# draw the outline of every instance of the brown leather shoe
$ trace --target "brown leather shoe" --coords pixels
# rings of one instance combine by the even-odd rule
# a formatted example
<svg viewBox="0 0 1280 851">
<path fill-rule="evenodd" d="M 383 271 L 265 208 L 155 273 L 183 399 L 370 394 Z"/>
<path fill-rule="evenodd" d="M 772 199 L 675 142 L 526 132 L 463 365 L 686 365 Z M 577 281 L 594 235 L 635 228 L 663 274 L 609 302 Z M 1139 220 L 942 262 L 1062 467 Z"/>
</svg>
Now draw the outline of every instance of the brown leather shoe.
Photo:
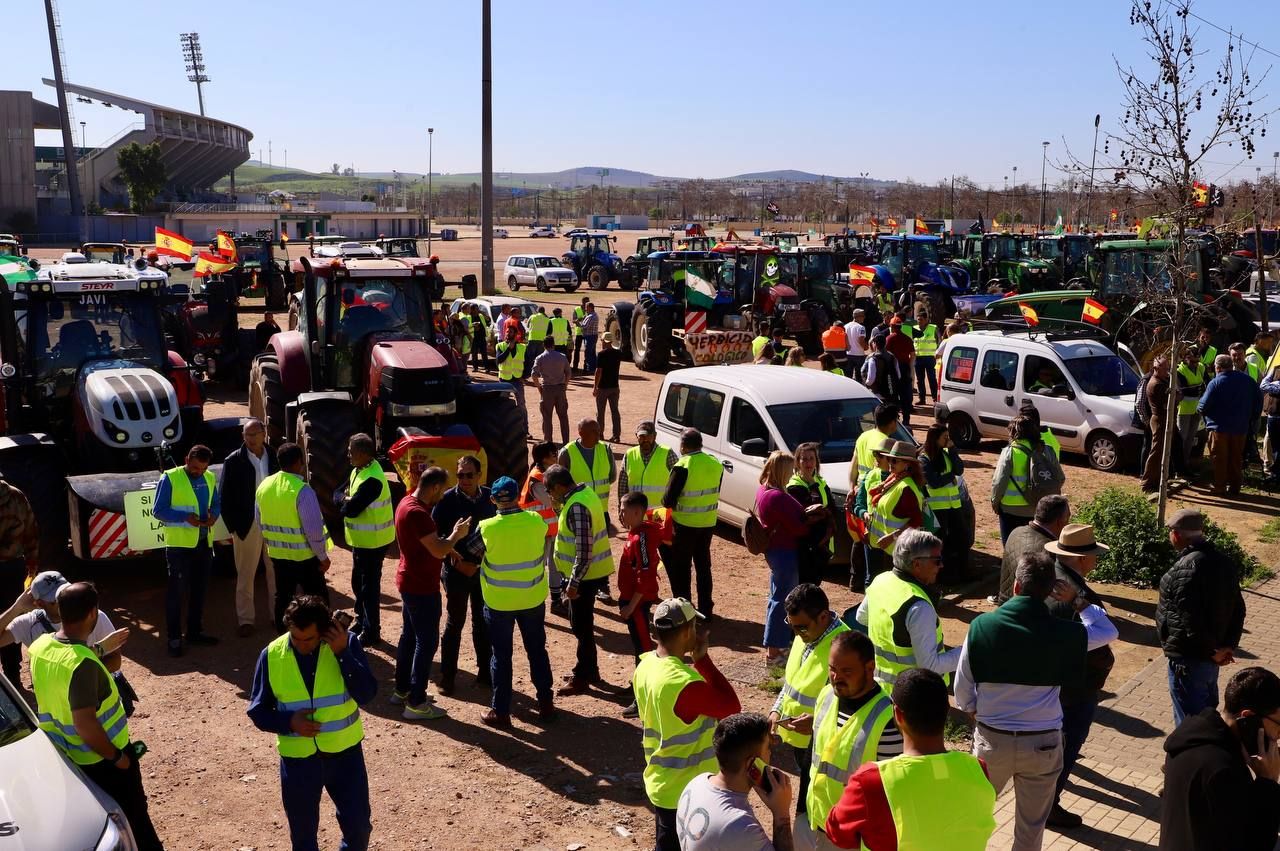
<svg viewBox="0 0 1280 851">
<path fill-rule="evenodd" d="M 509 715 L 500 715 L 490 707 L 481 717 L 482 724 L 494 728 L 509 728 L 511 724 Z"/>
<path fill-rule="evenodd" d="M 566 683 L 557 690 L 556 696 L 571 696 L 583 694 L 588 692 L 590 685 L 588 681 L 574 677 L 569 679 Z"/>
<path fill-rule="evenodd" d="M 558 712 L 550 698 L 540 701 L 536 711 L 539 718 L 545 721 L 552 721 L 558 716 Z"/>
</svg>

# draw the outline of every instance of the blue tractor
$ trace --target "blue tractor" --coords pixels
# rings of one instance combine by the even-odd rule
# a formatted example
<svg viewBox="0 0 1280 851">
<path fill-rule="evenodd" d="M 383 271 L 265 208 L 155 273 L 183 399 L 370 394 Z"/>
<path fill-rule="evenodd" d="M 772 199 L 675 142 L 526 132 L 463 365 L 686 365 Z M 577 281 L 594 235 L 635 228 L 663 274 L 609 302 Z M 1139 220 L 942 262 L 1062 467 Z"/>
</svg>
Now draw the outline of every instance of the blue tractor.
<svg viewBox="0 0 1280 851">
<path fill-rule="evenodd" d="M 612 250 L 617 237 L 604 232 L 593 232 L 578 233 L 572 236 L 569 249 L 561 258 L 565 265 L 574 269 L 580 281 L 585 281 L 592 290 L 605 290 L 611 280 L 620 280 L 623 269 L 623 260 Z"/>
<path fill-rule="evenodd" d="M 875 273 L 875 283 L 883 284 L 892 296 L 896 308 L 907 310 L 918 300 L 928 303 L 931 322 L 940 322 L 956 312 L 955 298 L 969 292 L 971 279 L 965 270 L 946 265 L 941 253 L 942 239 L 935 235 L 881 235 L 877 241 L 878 255 L 875 263 L 871 266 Z"/>
</svg>

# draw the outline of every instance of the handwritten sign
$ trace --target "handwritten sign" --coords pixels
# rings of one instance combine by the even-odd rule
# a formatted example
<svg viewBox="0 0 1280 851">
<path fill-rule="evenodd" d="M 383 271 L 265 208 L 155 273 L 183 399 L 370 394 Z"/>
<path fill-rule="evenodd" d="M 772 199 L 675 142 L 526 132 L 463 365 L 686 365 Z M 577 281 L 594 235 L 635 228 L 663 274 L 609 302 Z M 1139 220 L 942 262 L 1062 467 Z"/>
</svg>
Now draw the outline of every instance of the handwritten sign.
<svg viewBox="0 0 1280 851">
<path fill-rule="evenodd" d="M 684 344 L 696 365 L 705 365 L 721 363 L 743 363 L 751 360 L 751 345 L 754 335 L 747 331 L 708 331 L 684 334 Z"/>
<path fill-rule="evenodd" d="M 125 493 L 124 500 L 129 548 L 138 551 L 164 548 L 164 523 L 153 516 L 155 488 L 143 490 Z M 230 533 L 220 516 L 210 531 L 210 538 L 215 541 L 230 540 Z"/>
</svg>

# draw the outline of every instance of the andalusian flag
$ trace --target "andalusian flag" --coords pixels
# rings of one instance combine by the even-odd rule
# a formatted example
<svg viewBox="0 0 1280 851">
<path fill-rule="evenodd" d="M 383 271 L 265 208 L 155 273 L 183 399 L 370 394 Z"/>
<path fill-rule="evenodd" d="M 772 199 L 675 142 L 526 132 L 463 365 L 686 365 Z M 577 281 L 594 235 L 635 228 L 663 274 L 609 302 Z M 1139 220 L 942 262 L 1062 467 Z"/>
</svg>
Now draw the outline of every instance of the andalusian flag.
<svg viewBox="0 0 1280 851">
<path fill-rule="evenodd" d="M 930 232 L 927 224 L 921 218 L 914 218 L 913 229 L 914 234 L 927 234 Z"/>
<path fill-rule="evenodd" d="M 222 231 L 218 231 L 216 237 L 216 246 L 217 254 L 233 264 L 238 261 L 238 255 L 234 239 L 228 234 Z"/>
<path fill-rule="evenodd" d="M 1109 310 L 1106 306 L 1087 296 L 1083 304 L 1082 320 L 1094 324 L 1100 324 L 1102 316 Z"/>
<path fill-rule="evenodd" d="M 193 277 L 202 277 L 224 273 L 236 269 L 236 262 L 228 260 L 220 256 L 201 252 L 198 256 L 193 272 Z"/>
<path fill-rule="evenodd" d="M 1064 233 L 1064 224 L 1062 215 L 1060 210 L 1058 210 L 1054 230 L 1054 234 L 1059 235 Z"/>
<path fill-rule="evenodd" d="M 189 260 L 192 255 L 193 243 L 180 235 L 156 226 L 154 241 L 157 254 Z"/>
<path fill-rule="evenodd" d="M 689 306 L 696 309 L 709 310 L 714 304 L 717 293 L 717 288 L 713 283 L 700 276 L 696 266 L 686 266 L 685 270 L 686 300 Z"/>
<path fill-rule="evenodd" d="M 1037 326 L 1039 321 L 1037 312 L 1027 303 L 1019 302 L 1018 307 L 1029 326 Z"/>
</svg>

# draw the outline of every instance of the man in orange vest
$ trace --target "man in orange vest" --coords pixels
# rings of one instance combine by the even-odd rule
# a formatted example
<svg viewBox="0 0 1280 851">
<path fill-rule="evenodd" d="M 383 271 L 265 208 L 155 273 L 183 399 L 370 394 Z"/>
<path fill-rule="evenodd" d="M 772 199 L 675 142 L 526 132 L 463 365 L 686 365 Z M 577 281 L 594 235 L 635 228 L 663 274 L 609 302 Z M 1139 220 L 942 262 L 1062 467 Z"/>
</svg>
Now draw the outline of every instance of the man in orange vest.
<svg viewBox="0 0 1280 851">
<path fill-rule="evenodd" d="M 844 369 L 846 364 L 848 340 L 844 325 L 837 319 L 833 319 L 831 326 L 822 333 L 821 338 L 824 353 L 832 356 L 838 368 Z M 848 375 L 848 369 L 844 370 Z"/>
<path fill-rule="evenodd" d="M 567 612 L 562 595 L 562 576 L 553 564 L 554 544 L 558 529 L 558 515 L 544 481 L 544 475 L 547 468 L 556 462 L 557 453 L 556 444 L 551 441 L 535 444 L 532 450 L 532 465 L 522 488 L 518 504 L 522 509 L 534 511 L 539 514 L 547 525 L 544 555 L 550 586 L 551 611 L 567 617 Z"/>
</svg>

